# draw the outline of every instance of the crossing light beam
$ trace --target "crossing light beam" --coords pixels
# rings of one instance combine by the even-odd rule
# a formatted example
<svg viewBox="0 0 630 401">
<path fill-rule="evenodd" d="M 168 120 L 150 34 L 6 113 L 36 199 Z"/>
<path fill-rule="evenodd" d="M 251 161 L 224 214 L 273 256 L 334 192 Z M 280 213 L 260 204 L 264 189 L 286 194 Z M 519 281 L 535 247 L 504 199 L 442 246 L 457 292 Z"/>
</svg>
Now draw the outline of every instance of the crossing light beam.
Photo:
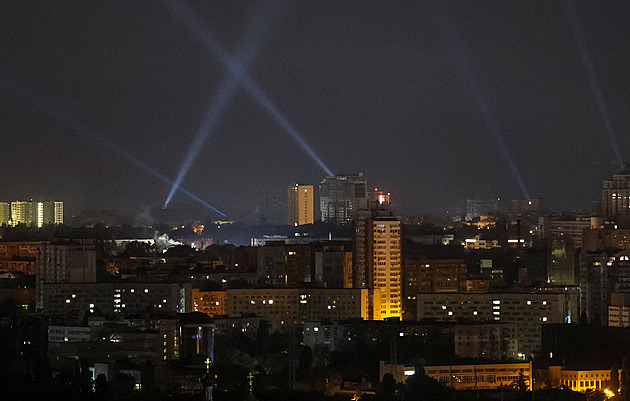
<svg viewBox="0 0 630 401">
<path fill-rule="evenodd" d="M 134 156 L 130 153 L 120 148 L 107 139 L 97 131 L 88 127 L 80 122 L 59 106 L 52 103 L 43 96 L 15 80 L 8 77 L 0 73 L 0 85 L 11 91 L 24 101 L 30 104 L 36 109 L 51 118 L 57 121 L 67 128 L 73 135 L 84 139 L 86 138 L 131 163 L 137 166 L 158 180 L 166 184 L 171 185 L 173 181 Z M 221 215 L 225 217 L 225 214 L 184 187 L 179 190 L 192 199 Z"/>
<path fill-rule="evenodd" d="M 239 85 L 230 73 L 224 73 L 223 77 L 209 106 L 205 113 L 197 132 L 189 148 L 183 163 L 165 201 L 165 208 L 170 203 L 185 177 L 197 158 L 204 144 L 212 132 L 215 130 L 232 101 Z M 236 60 L 240 60 L 241 68 L 247 69 L 255 56 L 263 40 L 280 3 L 276 0 L 263 4 L 263 11 L 258 13 L 253 23 L 244 37 L 241 45 L 234 58 Z"/>
<path fill-rule="evenodd" d="M 228 54 L 209 31 L 204 24 L 183 2 L 179 1 L 166 0 L 165 4 L 178 18 L 204 45 L 216 57 L 226 70 L 259 104 L 291 137 L 322 169 L 328 176 L 334 176 L 332 172 L 304 139 L 297 130 L 284 115 L 277 106 L 252 79 L 251 77 L 243 67 L 242 63 Z"/>
</svg>

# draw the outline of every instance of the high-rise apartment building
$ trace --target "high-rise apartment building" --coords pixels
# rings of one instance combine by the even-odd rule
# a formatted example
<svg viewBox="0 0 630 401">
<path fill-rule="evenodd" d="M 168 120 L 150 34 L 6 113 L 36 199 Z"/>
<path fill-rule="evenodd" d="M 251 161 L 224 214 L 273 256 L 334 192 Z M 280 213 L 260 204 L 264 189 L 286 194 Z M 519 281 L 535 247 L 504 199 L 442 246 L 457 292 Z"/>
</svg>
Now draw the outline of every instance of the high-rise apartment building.
<svg viewBox="0 0 630 401">
<path fill-rule="evenodd" d="M 385 197 L 382 193 L 376 191 L 370 192 L 365 208 L 357 213 L 355 224 L 353 286 L 357 288 L 366 288 L 378 290 L 373 292 L 372 305 L 373 318 L 379 315 L 383 318 L 402 317 L 401 221 L 394 217 L 390 209 L 389 196 Z"/>
<path fill-rule="evenodd" d="M 321 217 L 323 222 L 331 223 L 343 226 L 350 225 L 356 216 L 357 211 L 365 209 L 367 200 L 367 183 L 362 173 L 354 175 L 339 175 L 324 178 L 320 186 L 320 201 Z"/>
<path fill-rule="evenodd" d="M 46 201 L 42 202 L 32 201 L 15 201 L 10 203 L 10 224 L 14 226 L 21 224 L 32 226 L 41 227 L 48 224 L 63 224 L 63 202 L 57 201 Z M 0 224 L 2 224 L 2 210 L 3 206 L 0 202 Z"/>
<path fill-rule="evenodd" d="M 374 300 L 375 308 L 381 307 L 380 313 L 382 318 L 402 316 L 401 258 L 401 222 L 393 217 L 376 217 L 371 219 L 368 227 L 371 232 L 371 245 L 369 248 L 371 259 L 372 288 L 376 288 L 380 290 L 380 301 Z"/>
<path fill-rule="evenodd" d="M 287 224 L 293 226 L 309 224 L 314 224 L 314 219 L 313 185 L 302 185 L 296 184 L 287 188 Z"/>
<path fill-rule="evenodd" d="M 52 217 L 51 222 L 56 225 L 63 224 L 64 220 L 64 213 L 63 202 L 59 201 L 56 201 L 52 202 L 48 202 L 52 204 L 52 213 L 50 216 Z"/>
<path fill-rule="evenodd" d="M 613 175 L 612 179 L 603 181 L 601 200 L 602 202 L 602 215 L 607 218 L 630 218 L 630 169 L 627 169 Z"/>
<path fill-rule="evenodd" d="M 30 227 L 33 223 L 33 202 L 25 201 L 15 201 L 11 203 L 11 224 L 14 226 L 20 224 L 24 224 Z"/>
<path fill-rule="evenodd" d="M 6 202 L 0 202 L 0 226 L 5 225 L 9 225 L 11 218 L 10 204 Z"/>
</svg>

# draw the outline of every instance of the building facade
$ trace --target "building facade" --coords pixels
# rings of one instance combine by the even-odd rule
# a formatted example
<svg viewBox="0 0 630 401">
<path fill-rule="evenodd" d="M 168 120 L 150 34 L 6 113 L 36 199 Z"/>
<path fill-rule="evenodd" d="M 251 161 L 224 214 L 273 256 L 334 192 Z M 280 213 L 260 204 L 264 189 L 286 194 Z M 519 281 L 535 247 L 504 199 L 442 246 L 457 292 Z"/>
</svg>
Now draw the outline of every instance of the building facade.
<svg viewBox="0 0 630 401">
<path fill-rule="evenodd" d="M 43 244 L 37 248 L 35 264 L 37 273 L 36 286 L 37 297 L 36 304 L 36 308 L 40 310 L 44 307 L 44 292 L 46 285 L 54 283 L 92 283 L 96 282 L 96 261 L 97 255 L 96 246 L 93 240 L 77 240 L 72 242 L 60 243 L 51 243 Z"/>
<path fill-rule="evenodd" d="M 541 328 L 544 323 L 569 323 L 578 316 L 579 295 L 577 291 L 566 291 L 562 288 L 552 292 L 547 291 L 530 293 L 490 293 L 484 294 L 468 293 L 452 294 L 448 293 L 436 294 L 417 294 L 417 310 L 418 320 L 448 321 L 455 322 L 459 321 L 515 323 L 518 343 L 518 355 L 526 357 L 541 349 Z"/>
<path fill-rule="evenodd" d="M 606 218 L 626 220 L 630 219 L 630 170 L 626 169 L 616 174 L 610 179 L 603 181 L 601 196 L 602 214 Z"/>
<path fill-rule="evenodd" d="M 506 363 L 461 365 L 423 366 L 426 375 L 455 390 L 485 390 L 503 388 L 511 388 L 523 391 L 532 390 L 533 382 L 533 371 L 531 363 Z M 379 374 L 381 378 L 388 373 L 392 374 L 395 380 L 404 382 L 408 377 L 416 374 L 416 367 L 392 364 L 380 361 Z"/>
<path fill-rule="evenodd" d="M 295 226 L 314 223 L 314 194 L 312 185 L 303 185 L 295 184 L 287 188 L 287 225 Z"/>
<path fill-rule="evenodd" d="M 364 209 L 367 201 L 367 182 L 361 173 L 354 175 L 339 175 L 332 177 L 327 177 L 321 182 L 320 189 L 320 202 L 321 218 L 323 222 L 346 226 L 351 225 L 357 211 Z"/>
<path fill-rule="evenodd" d="M 286 327 L 294 327 L 306 321 L 325 319 L 338 320 L 352 318 L 368 318 L 368 290 L 363 289 L 329 289 L 314 288 L 310 289 L 227 289 L 227 313 L 230 317 L 247 316 L 258 316 L 270 321 L 272 329 L 277 330 Z"/>
<path fill-rule="evenodd" d="M 63 202 L 57 201 L 15 201 L 10 203 L 10 224 L 14 226 L 21 224 L 29 226 L 41 227 L 45 225 L 52 224 L 56 225 L 63 224 Z M 6 206 L 0 206 L 0 225 L 3 224 L 3 216 L 6 211 Z"/>
<path fill-rule="evenodd" d="M 369 319 L 374 319 L 377 314 L 381 319 L 392 317 L 402 318 L 402 271 L 401 248 L 401 222 L 398 218 L 394 217 L 390 207 L 389 196 L 375 190 L 369 193 L 366 207 L 356 213 L 354 240 L 353 288 L 366 288 L 378 290 L 378 297 L 374 294 L 372 310 L 376 312 Z"/>
<path fill-rule="evenodd" d="M 81 321 L 86 315 L 99 314 L 107 316 L 123 316 L 158 311 L 184 313 L 192 311 L 192 291 L 189 283 L 153 283 L 125 282 L 123 283 L 82 283 L 78 285 L 74 283 L 47 283 L 43 291 L 42 311 L 43 315 L 62 315 L 68 320 Z"/>
</svg>

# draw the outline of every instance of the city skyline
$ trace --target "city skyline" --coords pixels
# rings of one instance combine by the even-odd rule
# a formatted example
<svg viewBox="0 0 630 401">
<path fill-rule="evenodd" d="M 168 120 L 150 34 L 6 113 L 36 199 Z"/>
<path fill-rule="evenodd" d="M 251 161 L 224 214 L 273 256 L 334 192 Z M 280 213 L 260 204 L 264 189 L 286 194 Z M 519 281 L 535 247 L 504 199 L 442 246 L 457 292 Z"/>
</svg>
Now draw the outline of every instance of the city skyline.
<svg viewBox="0 0 630 401">
<path fill-rule="evenodd" d="M 363 171 L 371 186 L 391 191 L 401 213 L 442 212 L 464 206 L 466 198 L 494 195 L 525 199 L 514 175 L 517 171 L 531 198 L 543 198 L 552 210 L 588 210 L 599 197 L 600 183 L 620 170 L 615 148 L 626 149 L 629 144 L 623 129 L 629 125 L 627 87 L 630 59 L 624 44 L 630 29 L 623 17 L 628 11 L 628 4 L 576 2 L 514 4 L 449 2 L 441 10 L 428 3 L 406 3 L 395 9 L 377 2 L 279 4 L 267 24 L 249 69 L 250 76 L 322 162 L 338 175 Z M 14 89 L 23 86 L 129 154 L 174 181 L 226 70 L 219 60 L 165 5 L 112 3 L 96 5 L 8 5 L 1 18 L 2 52 L 10 56 L 0 63 L 2 85 L 0 131 L 11 150 L 2 161 L 3 198 L 65 199 L 67 210 L 141 208 L 163 204 L 171 188 L 101 144 L 75 131 Z M 282 199 L 288 185 L 297 182 L 315 186 L 328 174 L 243 87 L 239 87 L 208 139 L 195 150 L 199 154 L 181 185 L 234 219 L 251 215 L 261 197 Z M 243 38 L 265 8 L 261 3 L 235 2 L 188 6 L 228 53 L 237 55 Z M 190 202 L 184 195 L 176 192 L 172 202 Z"/>
</svg>

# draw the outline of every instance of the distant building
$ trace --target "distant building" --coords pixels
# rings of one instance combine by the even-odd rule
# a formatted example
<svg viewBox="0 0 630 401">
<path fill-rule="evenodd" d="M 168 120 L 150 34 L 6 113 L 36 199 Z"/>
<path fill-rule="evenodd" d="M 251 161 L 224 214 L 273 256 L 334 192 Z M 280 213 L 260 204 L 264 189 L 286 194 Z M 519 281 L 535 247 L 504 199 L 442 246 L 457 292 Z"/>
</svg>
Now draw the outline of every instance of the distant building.
<svg viewBox="0 0 630 401">
<path fill-rule="evenodd" d="M 607 218 L 626 220 L 630 218 L 630 169 L 626 169 L 616 174 L 614 174 L 612 178 L 604 181 L 603 182 L 601 195 L 602 215 Z"/>
<path fill-rule="evenodd" d="M 9 224 L 11 220 L 11 215 L 10 204 L 6 202 L 0 202 L 0 226 L 4 225 L 5 226 L 9 225 Z"/>
<path fill-rule="evenodd" d="M 57 201 L 47 201 L 43 202 L 31 201 L 16 201 L 11 203 L 10 208 L 11 218 L 10 224 L 14 226 L 21 224 L 29 226 L 41 227 L 48 224 L 54 224 L 56 225 L 63 224 L 63 202 Z"/>
<path fill-rule="evenodd" d="M 328 241 L 300 244 L 287 243 L 283 241 L 273 241 L 264 246 L 249 248 L 255 250 L 255 253 L 247 254 L 243 253 L 241 262 L 235 262 L 241 264 L 254 262 L 254 256 L 258 276 L 261 283 L 285 287 L 298 287 L 307 283 L 312 286 L 324 286 L 328 288 L 351 288 L 349 277 L 352 273 L 352 255 L 350 242 L 340 241 Z"/>
<path fill-rule="evenodd" d="M 33 225 L 33 202 L 23 201 L 15 201 L 11 203 L 11 223 L 14 227 L 19 224 L 23 224 L 29 226 Z"/>
<path fill-rule="evenodd" d="M 346 176 L 342 175 L 324 178 L 320 186 L 320 201 L 321 217 L 323 222 L 336 224 L 342 226 L 346 226 L 350 225 L 355 217 L 355 213 L 365 207 L 367 199 L 367 182 L 361 173 Z"/>
<path fill-rule="evenodd" d="M 498 214 L 501 210 L 501 202 L 500 198 L 484 199 L 480 199 L 468 198 L 466 201 L 466 220 L 468 221 L 472 220 L 476 217 L 484 215 L 494 215 Z"/>
<path fill-rule="evenodd" d="M 295 184 L 287 188 L 287 225 L 295 226 L 314 223 L 314 202 L 313 185 L 303 185 Z"/>
<path fill-rule="evenodd" d="M 597 218 L 585 217 L 563 216 L 546 215 L 539 217 L 538 229 L 540 236 L 543 240 L 550 240 L 557 239 L 570 240 L 572 244 L 576 249 L 582 247 L 582 238 L 584 234 L 584 230 L 588 230 L 597 225 Z"/>
</svg>

